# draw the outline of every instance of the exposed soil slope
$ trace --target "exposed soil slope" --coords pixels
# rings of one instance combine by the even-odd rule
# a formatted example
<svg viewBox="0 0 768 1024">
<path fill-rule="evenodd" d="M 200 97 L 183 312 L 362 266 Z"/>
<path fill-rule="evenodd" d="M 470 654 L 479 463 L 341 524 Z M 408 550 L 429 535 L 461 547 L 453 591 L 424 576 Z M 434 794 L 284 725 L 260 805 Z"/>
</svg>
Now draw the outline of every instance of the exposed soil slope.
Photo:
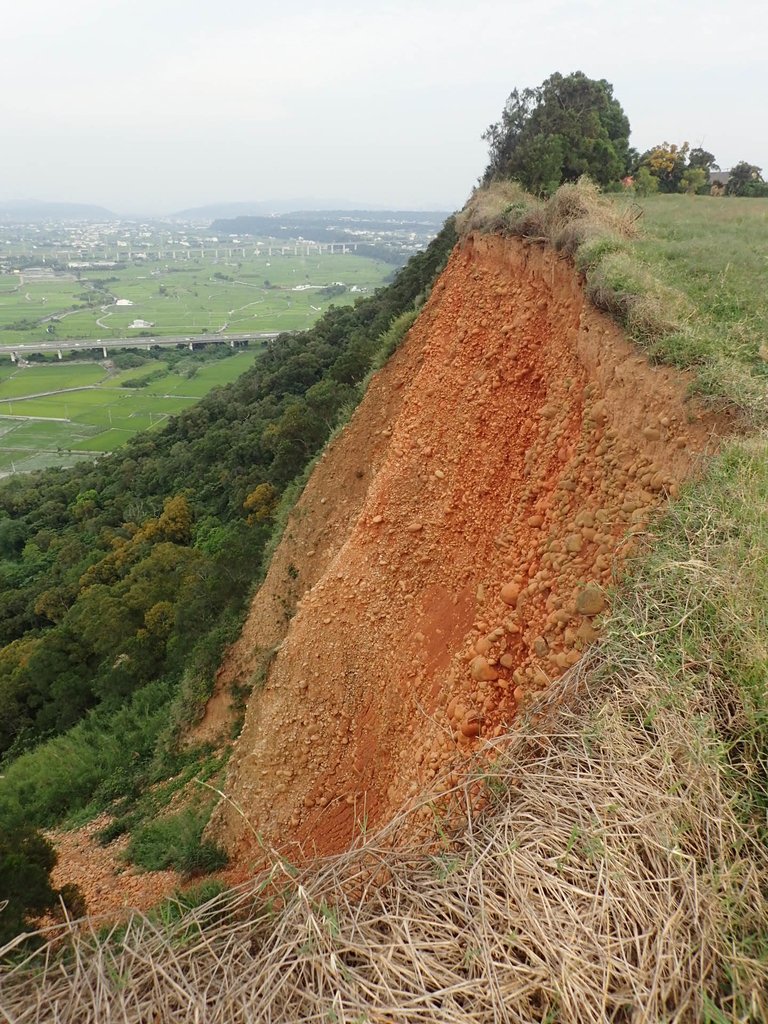
<svg viewBox="0 0 768 1024">
<path fill-rule="evenodd" d="M 332 441 L 319 460 L 289 520 L 264 581 L 254 597 L 246 624 L 239 639 L 229 650 L 217 676 L 214 695 L 208 703 L 203 718 L 188 739 L 195 742 L 216 741 L 232 723 L 232 687 L 249 686 L 255 675 L 262 675 L 286 633 L 300 597 L 323 577 L 345 542 L 367 496 L 371 482 L 387 455 L 391 434 L 391 425 L 398 418 L 409 384 L 419 369 L 424 335 L 411 337 L 373 378 L 353 421 L 355 428 L 346 428 Z"/>
<path fill-rule="evenodd" d="M 374 382 L 350 424 L 315 472 L 226 673 L 245 675 L 257 665 L 258 654 L 279 644 L 264 689 L 254 692 L 230 770 L 229 801 L 221 803 L 210 829 L 242 863 L 260 857 L 256 834 L 294 859 L 343 849 L 364 829 L 380 823 L 429 784 L 445 765 L 459 766 L 468 752 L 505 731 L 528 698 L 576 661 L 597 634 L 612 574 L 655 507 L 690 473 L 693 461 L 707 444 L 712 423 L 685 400 L 686 378 L 670 370 L 651 368 L 611 322 L 588 306 L 572 266 L 541 246 L 477 235 L 458 248 L 396 359 Z M 299 570 L 292 593 L 283 589 L 290 562 Z M 297 597 L 297 611 L 289 626 L 286 619 Z"/>
</svg>

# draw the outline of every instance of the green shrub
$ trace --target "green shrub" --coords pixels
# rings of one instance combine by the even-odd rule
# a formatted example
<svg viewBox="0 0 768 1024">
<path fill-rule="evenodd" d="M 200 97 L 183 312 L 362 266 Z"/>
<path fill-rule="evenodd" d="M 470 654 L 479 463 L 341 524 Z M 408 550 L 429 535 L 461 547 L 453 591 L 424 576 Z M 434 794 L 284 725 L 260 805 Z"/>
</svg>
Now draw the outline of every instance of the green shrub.
<svg viewBox="0 0 768 1024">
<path fill-rule="evenodd" d="M 94 813 L 119 796 L 136 794 L 142 785 L 142 779 L 159 735 L 167 723 L 167 709 L 171 687 L 161 682 L 148 685 L 136 693 L 124 708 L 111 712 L 104 709 L 94 712 L 64 735 L 51 739 L 19 757 L 6 767 L 0 797 L 0 819 L 4 828 L 23 821 L 39 826 L 49 826 L 76 812 L 81 812 L 90 805 Z"/>
<path fill-rule="evenodd" d="M 0 833 L 0 946 L 11 940 L 30 925 L 30 918 L 57 906 L 58 894 L 51 885 L 50 874 L 56 862 L 56 854 L 52 845 L 43 835 L 27 825 L 19 824 Z"/>
<path fill-rule="evenodd" d="M 148 870 L 162 870 L 173 868 L 189 875 L 214 871 L 227 863 L 227 856 L 218 846 L 201 838 L 212 809 L 210 805 L 204 809 L 186 808 L 176 814 L 166 816 L 150 822 L 139 829 L 132 835 L 127 854 L 132 862 Z"/>
<path fill-rule="evenodd" d="M 129 831 L 132 825 L 132 818 L 128 816 L 114 818 L 106 827 L 97 832 L 95 837 L 100 846 L 107 846 L 122 835 Z"/>
</svg>

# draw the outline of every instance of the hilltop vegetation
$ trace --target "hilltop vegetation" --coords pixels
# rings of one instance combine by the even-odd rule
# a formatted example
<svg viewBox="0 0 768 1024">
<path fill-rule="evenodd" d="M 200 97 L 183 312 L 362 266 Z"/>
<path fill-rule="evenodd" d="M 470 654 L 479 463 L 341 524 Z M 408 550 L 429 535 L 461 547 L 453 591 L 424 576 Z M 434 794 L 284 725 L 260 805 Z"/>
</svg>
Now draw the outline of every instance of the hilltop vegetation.
<svg viewBox="0 0 768 1024">
<path fill-rule="evenodd" d="M 629 146 L 630 124 L 608 81 L 592 79 L 580 71 L 564 76 L 556 72 L 536 88 L 515 89 L 509 96 L 499 121 L 490 125 L 482 137 L 489 143 L 489 160 L 482 181 L 485 186 L 495 182 L 515 181 L 532 194 L 548 197 L 563 183 L 573 183 L 585 175 L 602 187 L 616 192 L 626 187 L 640 195 L 680 192 L 710 194 L 712 173 L 720 170 L 713 153 L 685 142 L 680 145 L 664 141 L 641 154 Z M 743 159 L 732 168 L 723 182 L 716 178 L 713 194 L 757 198 L 768 198 L 768 184 L 763 180 L 761 168 Z"/>
<path fill-rule="evenodd" d="M 457 220 L 462 231 L 478 230 L 549 242 L 556 250 L 572 258 L 584 274 L 587 294 L 597 306 L 616 319 L 654 360 L 696 371 L 696 391 L 738 409 L 746 417 L 762 421 L 766 414 L 766 306 L 760 248 L 768 222 L 768 203 L 760 199 L 744 204 L 691 196 L 667 196 L 647 199 L 639 206 L 629 197 L 604 197 L 594 184 L 585 179 L 564 185 L 547 201 L 528 194 L 515 182 L 497 181 L 475 194 Z"/>
<path fill-rule="evenodd" d="M 630 164 L 629 141 L 629 122 L 619 102 L 614 98 L 611 84 L 604 80 L 591 80 L 580 71 L 566 76 L 556 73 L 535 89 L 514 90 L 508 99 L 499 122 L 491 125 L 483 136 L 489 143 L 489 163 L 484 176 L 485 183 L 501 179 L 515 179 L 532 192 L 552 193 L 561 183 L 574 181 L 583 175 L 590 175 L 598 184 L 606 185 L 626 174 Z"/>
</svg>

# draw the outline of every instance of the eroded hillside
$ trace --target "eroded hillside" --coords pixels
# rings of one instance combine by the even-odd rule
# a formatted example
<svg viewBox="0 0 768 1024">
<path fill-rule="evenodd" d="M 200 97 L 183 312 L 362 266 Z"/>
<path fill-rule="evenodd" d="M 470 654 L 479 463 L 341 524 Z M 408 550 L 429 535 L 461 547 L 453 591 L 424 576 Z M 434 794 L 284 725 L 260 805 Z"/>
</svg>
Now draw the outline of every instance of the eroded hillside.
<svg viewBox="0 0 768 1024">
<path fill-rule="evenodd" d="M 227 795 L 209 829 L 242 862 L 259 859 L 258 837 L 295 858 L 341 850 L 363 831 L 380 824 L 445 771 L 460 772 L 465 755 L 505 731 L 528 699 L 573 664 L 598 634 L 612 577 L 656 506 L 684 480 L 707 445 L 712 423 L 686 399 L 687 380 L 670 369 L 651 368 L 612 323 L 587 304 L 572 265 L 536 243 L 483 235 L 471 237 L 456 251 L 400 351 L 371 387 L 345 432 L 325 454 L 298 506 L 240 641 L 224 669 L 223 681 L 243 680 L 272 658 L 265 684 L 254 691 L 230 770 Z"/>
</svg>

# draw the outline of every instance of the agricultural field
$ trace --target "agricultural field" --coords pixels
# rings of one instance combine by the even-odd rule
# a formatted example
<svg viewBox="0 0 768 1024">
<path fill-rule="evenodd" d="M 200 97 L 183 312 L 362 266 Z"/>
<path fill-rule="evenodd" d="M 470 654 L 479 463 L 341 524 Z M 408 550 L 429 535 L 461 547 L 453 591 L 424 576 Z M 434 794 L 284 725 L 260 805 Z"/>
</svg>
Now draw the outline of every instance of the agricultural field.
<svg viewBox="0 0 768 1024">
<path fill-rule="evenodd" d="M 68 466 L 84 459 L 91 460 L 118 447 L 140 430 L 159 428 L 170 416 L 192 405 L 214 387 L 233 381 L 252 365 L 259 353 L 259 348 L 253 347 L 222 358 L 196 363 L 191 357 L 175 364 L 151 359 L 139 368 L 117 371 L 111 363 L 59 362 L 17 367 L 9 363 L 0 364 L 0 477 L 50 466 Z"/>
<path fill-rule="evenodd" d="M 17 346 L 20 354 L 37 343 L 68 339 L 109 340 L 160 336 L 292 331 L 309 328 L 331 304 L 346 304 L 382 285 L 394 270 L 391 264 L 350 253 L 301 255 L 300 246 L 276 247 L 273 255 L 252 251 L 225 259 L 204 257 L 137 261 L 113 268 L 76 271 L 47 276 L 45 271 L 0 274 L 0 346 Z M 0 362 L 0 476 L 51 466 L 64 466 L 111 451 L 140 430 L 156 427 L 206 394 L 212 387 L 232 381 L 253 363 L 258 350 L 252 341 L 251 348 L 224 359 L 202 357 L 199 365 L 188 362 L 180 373 L 175 371 L 177 356 L 162 362 L 152 359 L 139 369 L 118 371 L 112 363 L 51 361 L 27 366 Z"/>
<path fill-rule="evenodd" d="M 88 270 L 48 279 L 20 273 L 0 275 L 0 345 L 21 345 L 59 339 L 130 339 L 148 333 L 155 335 L 263 332 L 307 329 L 330 304 L 348 303 L 380 286 L 394 272 L 391 264 L 351 253 L 302 255 L 291 253 L 270 255 L 252 253 L 233 260 L 204 258 L 137 262 L 111 269 Z M 134 321 L 143 321 L 152 327 L 130 327 Z"/>
</svg>

